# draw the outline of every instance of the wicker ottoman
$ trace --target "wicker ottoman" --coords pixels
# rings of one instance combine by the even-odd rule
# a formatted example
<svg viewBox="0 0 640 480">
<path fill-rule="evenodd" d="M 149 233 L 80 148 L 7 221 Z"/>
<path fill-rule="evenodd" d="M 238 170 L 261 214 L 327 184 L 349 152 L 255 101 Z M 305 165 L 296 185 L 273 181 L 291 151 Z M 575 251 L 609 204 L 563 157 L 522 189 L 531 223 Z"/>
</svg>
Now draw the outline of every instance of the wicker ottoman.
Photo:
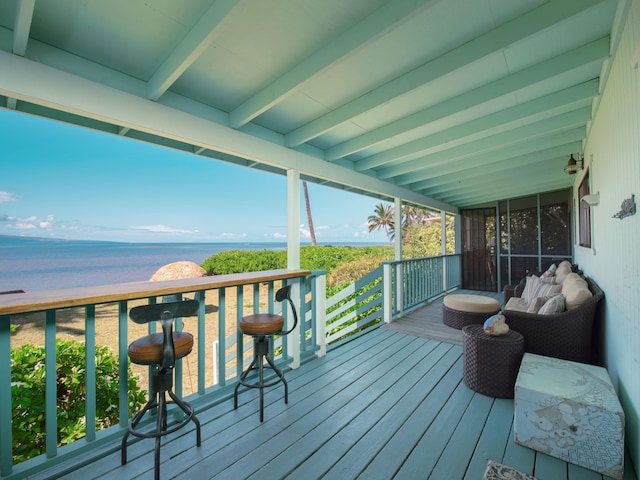
<svg viewBox="0 0 640 480">
<path fill-rule="evenodd" d="M 505 336 L 489 336 L 484 331 L 482 325 L 470 325 L 463 328 L 463 380 L 466 385 L 473 390 L 489 396 L 503 398 L 513 398 L 515 384 L 522 358 L 524 354 L 524 337 L 511 329 Z"/>
<path fill-rule="evenodd" d="M 500 308 L 499 302 L 495 299 L 487 296 L 470 294 L 451 294 L 445 296 L 443 300 L 443 323 L 451 328 L 461 329 L 465 326 L 475 324 L 482 324 L 491 316 L 499 312 Z"/>
</svg>

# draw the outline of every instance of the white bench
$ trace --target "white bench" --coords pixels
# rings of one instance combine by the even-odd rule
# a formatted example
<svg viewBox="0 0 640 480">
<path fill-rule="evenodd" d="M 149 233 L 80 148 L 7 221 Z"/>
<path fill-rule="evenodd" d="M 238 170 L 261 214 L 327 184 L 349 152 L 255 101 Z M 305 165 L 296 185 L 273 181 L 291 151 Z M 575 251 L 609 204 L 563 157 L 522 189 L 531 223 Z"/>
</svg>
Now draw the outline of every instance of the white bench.
<svg viewBox="0 0 640 480">
<path fill-rule="evenodd" d="M 514 431 L 516 443 L 617 479 L 622 479 L 623 473 L 625 416 L 606 369 L 600 367 L 527 353 L 524 354 L 515 385 Z"/>
</svg>

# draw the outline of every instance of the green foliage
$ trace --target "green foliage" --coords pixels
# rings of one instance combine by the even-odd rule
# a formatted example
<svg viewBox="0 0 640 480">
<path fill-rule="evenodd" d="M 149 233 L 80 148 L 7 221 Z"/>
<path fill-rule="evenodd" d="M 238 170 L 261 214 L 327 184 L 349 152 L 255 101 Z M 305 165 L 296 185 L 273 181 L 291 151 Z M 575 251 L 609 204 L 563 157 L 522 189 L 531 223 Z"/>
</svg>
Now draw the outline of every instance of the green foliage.
<svg viewBox="0 0 640 480">
<path fill-rule="evenodd" d="M 45 348 L 29 344 L 11 350 L 12 385 L 12 430 L 14 449 L 14 462 L 21 462 L 44 452 L 46 444 L 45 425 Z M 56 345 L 58 447 L 85 436 L 85 404 L 86 394 L 85 347 L 83 343 L 71 340 L 57 339 Z M 99 430 L 119 423 L 118 393 L 119 373 L 118 358 L 105 346 L 97 346 L 95 355 L 96 375 L 96 425 Z M 130 368 L 128 372 L 129 411 L 137 411 L 145 402 L 146 392 L 140 389 Z"/>
<path fill-rule="evenodd" d="M 286 251 L 282 250 L 230 250 L 220 252 L 207 258 L 201 265 L 210 275 L 222 275 L 226 274 L 268 270 L 286 268 Z"/>
<path fill-rule="evenodd" d="M 286 268 L 287 263 L 286 250 L 233 250 L 220 252 L 207 258 L 201 265 L 209 274 L 226 274 L 268 270 Z M 394 251 L 389 247 L 314 246 L 305 246 L 301 248 L 301 268 L 312 270 L 331 270 L 342 264 L 366 257 L 377 258 L 381 261 L 391 259 Z"/>
<path fill-rule="evenodd" d="M 382 262 L 388 260 L 392 259 L 387 256 L 382 257 L 369 256 L 365 256 L 356 260 L 340 264 L 335 268 L 329 271 L 327 278 L 327 295 L 330 296 L 338 292 L 346 286 L 363 277 L 379 267 Z"/>
</svg>

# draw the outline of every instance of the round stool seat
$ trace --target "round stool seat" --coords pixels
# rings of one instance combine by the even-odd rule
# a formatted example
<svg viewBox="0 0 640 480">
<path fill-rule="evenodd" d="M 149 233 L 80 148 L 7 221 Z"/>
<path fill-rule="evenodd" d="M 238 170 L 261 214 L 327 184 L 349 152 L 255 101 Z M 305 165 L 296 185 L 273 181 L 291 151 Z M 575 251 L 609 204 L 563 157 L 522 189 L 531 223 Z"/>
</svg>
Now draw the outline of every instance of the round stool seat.
<svg viewBox="0 0 640 480">
<path fill-rule="evenodd" d="M 500 308 L 499 302 L 495 299 L 487 296 L 471 294 L 451 294 L 445 296 L 443 300 L 443 323 L 451 328 L 461 329 L 465 326 L 475 324 L 483 324 L 487 318 L 499 312 Z"/>
<path fill-rule="evenodd" d="M 520 333 L 510 330 L 505 336 L 492 336 L 485 333 L 482 325 L 469 325 L 462 328 L 463 338 L 463 380 L 466 385 L 473 390 L 489 396 L 503 398 L 514 398 L 514 388 L 524 351 L 524 338 Z"/>
<path fill-rule="evenodd" d="M 260 314 L 255 314 L 242 317 L 239 323 L 239 327 L 243 334 L 250 335 L 268 335 L 281 332 L 284 325 L 284 317 L 275 314 L 265 313 Z"/>
<path fill-rule="evenodd" d="M 163 355 L 163 333 L 156 333 L 137 339 L 129 345 L 128 352 L 130 358 L 133 363 L 144 365 L 148 365 L 161 364 Z M 175 351 L 175 358 L 178 359 L 183 357 L 191 352 L 194 342 L 193 337 L 190 333 L 184 332 L 177 332 L 173 331 L 173 339 Z"/>
<path fill-rule="evenodd" d="M 499 309 L 500 303 L 495 299 L 487 296 L 470 294 L 452 294 L 444 296 L 443 304 L 449 308 L 460 311 L 475 313 L 483 313 L 494 314 Z"/>
</svg>

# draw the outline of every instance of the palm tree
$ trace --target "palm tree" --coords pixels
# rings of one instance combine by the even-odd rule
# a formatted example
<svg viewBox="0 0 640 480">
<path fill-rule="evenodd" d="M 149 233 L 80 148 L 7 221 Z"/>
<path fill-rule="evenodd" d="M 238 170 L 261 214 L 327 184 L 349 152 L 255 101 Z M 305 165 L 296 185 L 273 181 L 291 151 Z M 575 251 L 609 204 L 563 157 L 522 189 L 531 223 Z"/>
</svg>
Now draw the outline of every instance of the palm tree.
<svg viewBox="0 0 640 480">
<path fill-rule="evenodd" d="M 393 207 L 388 204 L 379 203 L 374 210 L 374 215 L 369 216 L 367 221 L 368 223 L 368 231 L 384 229 L 390 244 L 391 244 L 395 234 L 394 211 Z"/>
<path fill-rule="evenodd" d="M 316 246 L 316 240 L 312 217 L 308 192 L 307 182 L 303 180 L 302 182 L 304 194 L 307 215 L 310 235 L 312 246 Z"/>
</svg>

